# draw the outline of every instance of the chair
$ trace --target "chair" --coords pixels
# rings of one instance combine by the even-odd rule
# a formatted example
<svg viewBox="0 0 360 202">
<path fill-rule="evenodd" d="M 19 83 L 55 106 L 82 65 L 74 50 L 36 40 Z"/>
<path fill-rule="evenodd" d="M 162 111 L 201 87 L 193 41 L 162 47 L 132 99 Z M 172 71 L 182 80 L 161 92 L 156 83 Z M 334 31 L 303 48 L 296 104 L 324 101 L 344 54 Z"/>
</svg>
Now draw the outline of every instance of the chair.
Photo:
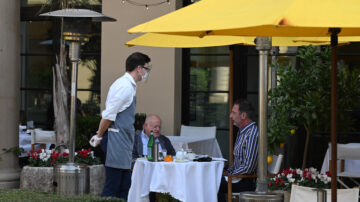
<svg viewBox="0 0 360 202">
<path fill-rule="evenodd" d="M 283 154 L 279 154 L 277 157 L 277 155 L 273 155 L 273 159 L 274 159 L 272 163 L 268 165 L 268 176 L 271 177 L 275 176 L 280 170 L 281 165 L 283 160 Z M 237 175 L 228 175 L 228 201 L 232 201 L 232 196 L 234 195 L 238 195 L 241 193 L 233 193 L 232 190 L 232 179 L 235 178 L 257 178 L 257 175 L 255 174 L 248 174 L 242 175 L 244 174 L 241 174 Z"/>
<path fill-rule="evenodd" d="M 42 148 L 46 149 L 45 148 L 45 145 L 48 144 L 56 144 L 56 138 L 55 131 L 45 131 L 41 129 L 35 129 L 31 131 L 31 141 L 33 151 L 34 149 L 34 145 L 37 144 L 42 144 Z"/>
<path fill-rule="evenodd" d="M 216 138 L 216 126 L 205 127 L 189 126 L 182 125 L 181 127 L 180 136 L 199 136 L 203 137 Z"/>
<path fill-rule="evenodd" d="M 350 144 L 337 144 L 337 159 L 342 161 L 341 162 L 340 170 L 338 170 L 337 175 L 338 176 L 337 180 L 340 184 L 346 188 L 350 188 L 349 186 L 345 184 L 344 179 L 344 178 L 348 178 L 349 179 L 358 186 L 360 186 L 360 184 L 352 178 L 360 178 L 360 170 L 358 171 L 354 170 L 356 171 L 350 170 L 344 171 L 346 161 L 344 160 L 360 160 L 360 145 L 356 144 Z M 329 150 L 331 153 L 331 144 L 329 144 Z"/>
<path fill-rule="evenodd" d="M 295 185 L 293 183 L 291 190 L 290 202 L 304 202 L 302 201 L 311 202 L 317 202 L 317 193 L 318 192 L 314 191 L 314 188 Z M 337 201 L 352 202 L 357 202 L 358 200 L 359 190 L 358 188 L 355 188 L 351 189 L 337 189 Z M 327 194 L 327 201 L 331 201 L 331 189 L 326 189 Z"/>
</svg>

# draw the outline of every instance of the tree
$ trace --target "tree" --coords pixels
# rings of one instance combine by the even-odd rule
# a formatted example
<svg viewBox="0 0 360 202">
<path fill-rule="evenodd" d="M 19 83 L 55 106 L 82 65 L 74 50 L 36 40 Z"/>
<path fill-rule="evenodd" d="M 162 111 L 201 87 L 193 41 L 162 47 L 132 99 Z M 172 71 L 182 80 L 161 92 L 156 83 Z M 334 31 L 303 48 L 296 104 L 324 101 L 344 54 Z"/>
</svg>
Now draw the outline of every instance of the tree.
<svg viewBox="0 0 360 202">
<path fill-rule="evenodd" d="M 300 61 L 300 68 L 292 68 L 292 64 L 274 64 L 277 70 L 278 80 L 278 86 L 269 92 L 269 99 L 271 103 L 269 112 L 274 118 L 269 120 L 269 148 L 273 148 L 281 143 L 285 141 L 285 137 L 290 134 L 290 130 L 299 127 L 304 127 L 306 132 L 306 139 L 302 167 L 306 166 L 308 148 L 311 135 L 315 132 L 330 130 L 330 117 L 331 109 L 330 105 L 331 87 L 331 69 L 330 50 L 328 47 L 320 48 L 311 46 L 300 48 L 297 56 Z M 348 67 L 343 64 L 338 64 L 338 126 L 339 131 L 352 131 L 354 121 L 351 113 L 358 103 L 360 95 L 360 75 L 358 70 L 354 70 L 350 71 Z"/>
</svg>

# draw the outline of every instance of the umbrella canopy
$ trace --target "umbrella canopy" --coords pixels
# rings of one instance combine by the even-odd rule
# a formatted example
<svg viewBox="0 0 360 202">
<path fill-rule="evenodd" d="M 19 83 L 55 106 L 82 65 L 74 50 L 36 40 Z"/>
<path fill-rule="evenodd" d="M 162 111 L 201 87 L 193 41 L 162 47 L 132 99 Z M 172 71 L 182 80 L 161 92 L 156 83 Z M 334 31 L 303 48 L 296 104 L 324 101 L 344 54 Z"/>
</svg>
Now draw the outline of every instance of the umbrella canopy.
<svg viewBox="0 0 360 202">
<path fill-rule="evenodd" d="M 338 28 L 342 29 L 338 36 L 356 36 L 360 35 L 360 2 L 356 0 L 315 0 L 278 0 L 274 1 L 264 0 L 224 0 L 220 1 L 214 0 L 202 0 L 198 2 L 145 23 L 134 27 L 128 30 L 129 33 L 144 32 L 151 32 L 187 35 L 204 36 L 209 34 L 216 35 L 266 36 L 329 36 L 328 31 L 328 27 Z"/>
<path fill-rule="evenodd" d="M 201 37 L 190 36 L 176 35 L 156 33 L 146 33 L 127 42 L 126 41 L 126 45 L 130 47 L 135 45 L 157 47 L 181 48 L 202 47 L 222 46 L 238 44 L 243 45 L 255 45 L 255 37 L 228 36 L 212 35 L 200 38 Z M 273 46 L 294 46 L 317 45 L 330 45 L 330 37 L 273 37 L 272 42 Z M 339 37 L 339 43 L 344 44 L 348 43 L 351 41 L 360 41 L 360 37 Z"/>
</svg>

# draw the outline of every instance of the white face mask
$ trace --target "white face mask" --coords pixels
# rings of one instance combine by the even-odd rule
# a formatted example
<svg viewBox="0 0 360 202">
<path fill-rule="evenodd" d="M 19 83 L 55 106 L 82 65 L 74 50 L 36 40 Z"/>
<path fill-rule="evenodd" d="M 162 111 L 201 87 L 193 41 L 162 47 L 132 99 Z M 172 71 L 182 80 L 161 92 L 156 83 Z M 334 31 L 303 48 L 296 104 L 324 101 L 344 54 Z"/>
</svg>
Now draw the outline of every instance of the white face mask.
<svg viewBox="0 0 360 202">
<path fill-rule="evenodd" d="M 146 82 L 149 75 L 149 73 L 147 70 L 143 76 L 142 74 L 141 82 Z"/>
</svg>

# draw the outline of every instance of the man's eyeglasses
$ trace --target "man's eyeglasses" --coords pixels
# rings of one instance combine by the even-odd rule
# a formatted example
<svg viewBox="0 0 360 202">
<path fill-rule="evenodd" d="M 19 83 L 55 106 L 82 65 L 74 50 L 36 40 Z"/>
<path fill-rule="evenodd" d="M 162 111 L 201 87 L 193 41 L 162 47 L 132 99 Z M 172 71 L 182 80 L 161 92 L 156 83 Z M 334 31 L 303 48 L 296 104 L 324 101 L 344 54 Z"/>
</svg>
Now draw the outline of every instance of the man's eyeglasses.
<svg viewBox="0 0 360 202">
<path fill-rule="evenodd" d="M 142 65 L 140 66 L 145 69 L 149 72 L 151 70 L 152 66 L 150 65 L 146 66 Z"/>
</svg>

